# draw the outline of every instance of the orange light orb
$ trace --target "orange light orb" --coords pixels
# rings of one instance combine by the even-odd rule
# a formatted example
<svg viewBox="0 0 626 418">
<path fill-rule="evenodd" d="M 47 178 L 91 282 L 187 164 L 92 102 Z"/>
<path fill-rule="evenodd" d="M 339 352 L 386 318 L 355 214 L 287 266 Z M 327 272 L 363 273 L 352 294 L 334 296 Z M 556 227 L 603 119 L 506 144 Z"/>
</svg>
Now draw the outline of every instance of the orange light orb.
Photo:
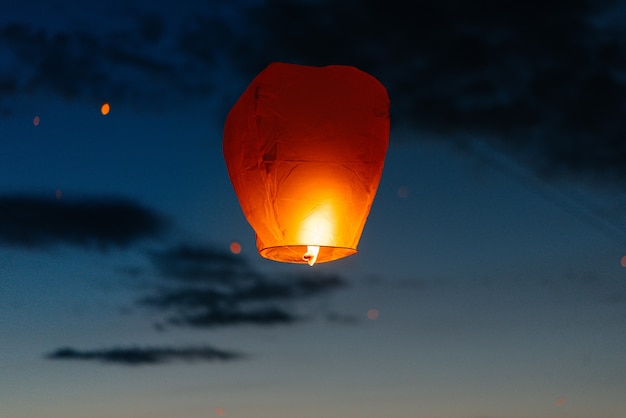
<svg viewBox="0 0 626 418">
<path fill-rule="evenodd" d="M 103 103 L 100 110 L 101 110 L 102 115 L 108 115 L 110 111 L 110 107 L 109 103 Z"/>
<path fill-rule="evenodd" d="M 241 245 L 237 242 L 235 241 L 230 244 L 230 251 L 234 254 L 239 254 L 241 251 Z"/>
<path fill-rule="evenodd" d="M 379 319 L 378 318 L 380 314 L 378 310 L 376 309 L 370 309 L 367 311 L 367 315 L 368 319 L 373 320 Z"/>
</svg>

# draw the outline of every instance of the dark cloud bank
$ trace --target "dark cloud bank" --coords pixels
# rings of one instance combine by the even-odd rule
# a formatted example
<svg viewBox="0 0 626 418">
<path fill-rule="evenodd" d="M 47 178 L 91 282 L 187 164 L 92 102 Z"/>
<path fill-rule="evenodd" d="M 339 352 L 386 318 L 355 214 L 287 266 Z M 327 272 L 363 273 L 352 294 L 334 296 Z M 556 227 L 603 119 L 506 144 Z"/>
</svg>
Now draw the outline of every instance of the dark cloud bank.
<svg viewBox="0 0 626 418">
<path fill-rule="evenodd" d="M 530 163 L 544 175 L 583 175 L 624 185 L 626 178 L 626 125 L 622 123 L 626 109 L 626 32 L 620 27 L 609 25 L 609 17 L 621 2 L 607 1 L 523 1 L 504 2 L 493 0 L 478 3 L 462 1 L 422 1 L 409 3 L 400 1 L 294 2 L 276 0 L 268 2 L 266 12 L 261 18 L 269 42 L 280 56 L 308 63 L 350 62 L 377 75 L 389 89 L 392 100 L 392 117 L 397 123 L 428 133 L 462 142 L 468 138 L 477 137 Z"/>
<path fill-rule="evenodd" d="M 375 75 L 388 87 L 392 101 L 393 124 L 415 130 L 414 138 L 440 137 L 464 146 L 478 139 L 534 167 L 541 176 L 584 178 L 621 187 L 626 181 L 626 126 L 623 122 L 626 105 L 626 32 L 621 24 L 626 8 L 623 1 L 604 0 L 544 1 L 538 0 L 510 1 L 486 0 L 478 4 L 461 0 L 407 2 L 396 0 L 301 1 L 269 0 L 262 2 L 216 3 L 181 14 L 167 16 L 162 10 L 132 11 L 133 26 L 105 34 L 70 28 L 57 33 L 18 22 L 0 27 L 0 43 L 6 46 L 22 71 L 16 73 L 7 68 L 0 72 L 0 88 L 5 98 L 44 90 L 66 97 L 101 101 L 103 97 L 134 102 L 150 107 L 158 103 L 222 96 L 222 116 L 251 78 L 273 60 L 316 65 L 351 64 Z"/>
<path fill-rule="evenodd" d="M 130 200 L 118 198 L 107 198 L 75 200 L 59 199 L 28 195 L 11 195 L 9 196 L 0 196 L 0 245 L 22 247 L 38 248 L 61 244 L 66 244 L 105 249 L 111 247 L 125 247 L 139 240 L 157 236 L 162 233 L 167 223 L 159 214 Z"/>
</svg>

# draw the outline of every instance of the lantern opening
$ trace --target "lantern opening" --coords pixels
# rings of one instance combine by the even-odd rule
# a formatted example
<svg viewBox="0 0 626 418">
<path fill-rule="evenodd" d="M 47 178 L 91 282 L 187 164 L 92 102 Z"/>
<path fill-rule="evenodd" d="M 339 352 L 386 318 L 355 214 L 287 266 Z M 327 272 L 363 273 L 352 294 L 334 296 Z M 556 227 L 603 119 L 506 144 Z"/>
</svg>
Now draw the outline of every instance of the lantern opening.
<svg viewBox="0 0 626 418">
<path fill-rule="evenodd" d="M 307 262 L 309 266 L 313 266 L 317 260 L 320 248 L 319 246 L 307 246 L 307 252 L 302 256 L 303 260 Z"/>
<path fill-rule="evenodd" d="M 310 247 L 316 247 L 318 252 L 314 263 L 317 264 L 328 262 L 343 258 L 358 253 L 355 248 L 336 247 L 320 245 L 286 245 L 284 246 L 263 247 L 258 250 L 262 257 L 272 260 L 300 264 L 310 264 L 310 260 L 303 256 L 311 251 Z"/>
</svg>

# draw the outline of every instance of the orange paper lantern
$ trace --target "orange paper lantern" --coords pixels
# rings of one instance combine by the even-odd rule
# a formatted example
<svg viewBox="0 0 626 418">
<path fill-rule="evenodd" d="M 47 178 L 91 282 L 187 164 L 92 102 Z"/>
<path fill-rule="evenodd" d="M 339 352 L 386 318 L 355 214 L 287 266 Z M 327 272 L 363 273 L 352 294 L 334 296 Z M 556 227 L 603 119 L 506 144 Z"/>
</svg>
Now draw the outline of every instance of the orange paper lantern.
<svg viewBox="0 0 626 418">
<path fill-rule="evenodd" d="M 389 135 L 389 99 L 385 88 L 373 77 L 351 66 L 312 67 L 274 62 L 257 76 L 229 112 L 224 128 L 223 151 L 229 175 L 246 218 L 256 233 L 258 251 L 263 257 L 278 261 L 297 263 L 327 262 L 354 254 L 373 201 L 381 177 Z"/>
</svg>

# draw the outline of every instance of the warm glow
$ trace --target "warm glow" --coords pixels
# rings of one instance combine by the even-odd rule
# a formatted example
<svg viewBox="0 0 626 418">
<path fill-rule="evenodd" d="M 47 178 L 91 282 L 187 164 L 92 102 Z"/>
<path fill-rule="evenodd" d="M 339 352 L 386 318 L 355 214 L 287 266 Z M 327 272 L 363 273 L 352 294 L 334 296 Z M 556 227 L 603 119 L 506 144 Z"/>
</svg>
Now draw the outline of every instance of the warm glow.
<svg viewBox="0 0 626 418">
<path fill-rule="evenodd" d="M 109 103 L 103 103 L 101 107 L 101 111 L 102 115 L 108 115 L 108 114 L 110 111 L 110 107 Z"/>
<path fill-rule="evenodd" d="M 38 126 L 40 122 L 40 119 L 38 115 L 36 115 L 35 117 L 34 115 L 33 122 L 34 126 Z"/>
<path fill-rule="evenodd" d="M 623 256 L 621 260 L 621 263 L 622 267 L 626 267 L 626 256 Z"/>
<path fill-rule="evenodd" d="M 555 404 L 557 407 L 561 407 L 565 404 L 566 398 L 562 396 L 556 399 Z"/>
<path fill-rule="evenodd" d="M 55 193 L 55 196 L 57 200 L 60 200 L 62 197 L 62 191 L 61 189 L 57 189 Z"/>
<path fill-rule="evenodd" d="M 302 258 L 312 267 L 317 260 L 320 249 L 320 245 L 333 243 L 334 227 L 335 223 L 331 204 L 324 204 L 304 219 L 300 225 L 299 232 L 298 241 L 307 246 L 307 249 Z"/>
<path fill-rule="evenodd" d="M 305 245 L 318 245 L 332 242 L 335 231 L 334 225 L 336 223 L 331 204 L 323 204 L 301 222 L 297 239 L 301 243 Z"/>
<path fill-rule="evenodd" d="M 218 407 L 214 409 L 217 416 L 225 416 L 225 412 L 224 408 Z"/>
</svg>

